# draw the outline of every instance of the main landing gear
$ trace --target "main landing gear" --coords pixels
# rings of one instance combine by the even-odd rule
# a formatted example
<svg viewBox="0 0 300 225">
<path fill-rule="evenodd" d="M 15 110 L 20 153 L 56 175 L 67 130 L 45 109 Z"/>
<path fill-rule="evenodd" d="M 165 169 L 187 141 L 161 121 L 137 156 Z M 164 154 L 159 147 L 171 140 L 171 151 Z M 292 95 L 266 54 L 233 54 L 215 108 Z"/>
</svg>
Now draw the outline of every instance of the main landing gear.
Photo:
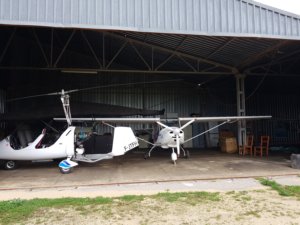
<svg viewBox="0 0 300 225">
<path fill-rule="evenodd" d="M 190 158 L 190 154 L 189 150 L 186 150 L 182 148 L 184 147 L 180 146 L 180 149 L 183 153 L 183 158 L 189 159 Z M 175 152 L 173 148 L 172 149 L 171 160 L 173 161 L 174 165 L 176 165 L 176 161 L 178 157 L 178 156 Z M 156 147 L 158 146 L 154 146 L 146 153 L 145 152 L 144 158 L 145 160 L 151 157 L 151 153 L 153 149 L 154 150 L 155 147 Z"/>
<path fill-rule="evenodd" d="M 17 162 L 12 160 L 6 160 L 3 162 L 3 166 L 5 170 L 13 170 L 17 168 Z"/>
</svg>

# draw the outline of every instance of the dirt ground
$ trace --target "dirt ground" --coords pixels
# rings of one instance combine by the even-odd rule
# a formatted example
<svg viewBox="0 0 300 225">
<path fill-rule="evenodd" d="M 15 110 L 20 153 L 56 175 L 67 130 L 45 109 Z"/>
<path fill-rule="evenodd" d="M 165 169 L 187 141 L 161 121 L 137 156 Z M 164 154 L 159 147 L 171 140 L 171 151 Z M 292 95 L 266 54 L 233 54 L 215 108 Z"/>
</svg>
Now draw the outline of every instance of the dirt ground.
<svg viewBox="0 0 300 225">
<path fill-rule="evenodd" d="M 41 209 L 28 220 L 21 224 L 105 224 L 124 224 L 129 225 L 142 224 L 162 224 L 166 225 L 189 224 L 230 224 L 234 225 L 245 224 L 273 224 L 289 224 L 293 225 L 300 224 L 300 200 L 293 197 L 282 197 L 276 192 L 268 189 L 266 190 L 261 190 L 234 192 L 235 191 L 219 193 L 220 200 L 216 201 L 206 201 L 198 202 L 179 200 L 172 202 L 167 201 L 150 197 L 145 197 L 142 201 L 132 202 L 124 202 L 116 200 L 112 203 L 108 205 L 97 205 L 81 207 L 50 209 Z"/>
</svg>

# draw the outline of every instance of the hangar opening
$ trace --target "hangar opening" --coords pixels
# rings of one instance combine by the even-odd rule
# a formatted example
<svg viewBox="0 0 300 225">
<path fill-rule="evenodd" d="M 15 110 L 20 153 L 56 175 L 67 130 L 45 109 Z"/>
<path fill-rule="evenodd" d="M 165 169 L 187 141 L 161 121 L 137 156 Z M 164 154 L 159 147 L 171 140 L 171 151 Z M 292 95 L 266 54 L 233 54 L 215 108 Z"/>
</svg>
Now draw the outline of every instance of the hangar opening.
<svg viewBox="0 0 300 225">
<path fill-rule="evenodd" d="M 155 115 L 165 119 L 174 119 L 180 117 L 244 116 L 249 115 L 271 115 L 272 119 L 227 124 L 187 143 L 185 147 L 201 149 L 220 146 L 220 133 L 226 131 L 232 133 L 237 139 L 237 146 L 245 142 L 247 134 L 254 134 L 254 142 L 258 144 L 262 135 L 270 135 L 270 146 L 275 150 L 299 151 L 299 83 L 300 31 L 299 16 L 291 14 L 250 1 L 237 0 L 157 1 L 128 1 L 124 4 L 119 1 L 94 1 L 87 3 L 82 1 L 55 3 L 25 1 L 24 10 L 14 11 L 14 1 L 0 1 L 0 34 L 0 98 L 1 126 L 2 136 L 14 130 L 23 116 L 30 126 L 36 126 L 34 119 L 50 121 L 58 110 L 57 105 L 61 104 L 58 96 L 37 97 L 33 99 L 21 98 L 66 90 L 81 90 L 71 94 L 71 112 L 80 111 L 88 117 L 113 117 L 137 115 L 141 118 Z M 77 102 L 84 102 L 119 106 L 118 110 L 108 107 L 105 112 L 85 113 L 92 108 L 76 107 Z M 187 126 L 186 135 L 191 137 L 219 124 L 215 121 Z M 132 124 L 133 128 L 149 138 L 143 131 L 154 127 L 148 124 Z M 99 133 L 111 133 L 111 128 L 99 124 L 92 128 Z M 86 125 L 79 124 L 84 134 Z M 45 112 L 49 112 L 48 118 L 42 118 Z M 129 107 L 137 110 L 130 111 Z"/>
</svg>

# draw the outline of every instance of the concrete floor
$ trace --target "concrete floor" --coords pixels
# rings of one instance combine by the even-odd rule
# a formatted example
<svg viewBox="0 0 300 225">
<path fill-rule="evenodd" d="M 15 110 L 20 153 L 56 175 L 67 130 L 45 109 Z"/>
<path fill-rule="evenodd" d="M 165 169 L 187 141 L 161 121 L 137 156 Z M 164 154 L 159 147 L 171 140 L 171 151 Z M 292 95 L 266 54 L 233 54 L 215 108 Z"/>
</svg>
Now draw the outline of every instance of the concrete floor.
<svg viewBox="0 0 300 225">
<path fill-rule="evenodd" d="M 193 181 L 204 180 L 227 179 L 258 177 L 285 176 L 290 175 L 300 175 L 300 170 L 290 168 L 290 161 L 287 156 L 271 155 L 267 158 L 244 156 L 240 156 L 236 154 L 228 154 L 217 151 L 209 150 L 192 150 L 190 159 L 179 158 L 177 165 L 173 165 L 170 160 L 170 152 L 161 150 L 157 150 L 150 159 L 143 160 L 144 151 L 134 151 L 122 156 L 109 160 L 102 161 L 95 164 L 90 164 L 82 163 L 74 169 L 73 173 L 64 175 L 60 173 L 55 163 L 33 163 L 21 165 L 17 170 L 11 171 L 0 170 L 0 190 L 47 188 L 52 188 L 82 186 L 95 186 L 134 183 L 145 183 L 179 181 Z"/>
</svg>

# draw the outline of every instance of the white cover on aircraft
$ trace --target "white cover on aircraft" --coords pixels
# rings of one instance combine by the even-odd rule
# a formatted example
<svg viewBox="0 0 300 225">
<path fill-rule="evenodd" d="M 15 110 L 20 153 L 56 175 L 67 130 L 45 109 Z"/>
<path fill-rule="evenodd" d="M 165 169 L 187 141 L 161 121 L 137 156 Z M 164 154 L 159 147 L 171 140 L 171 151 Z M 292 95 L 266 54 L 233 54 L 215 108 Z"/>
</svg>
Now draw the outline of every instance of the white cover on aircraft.
<svg viewBox="0 0 300 225">
<path fill-rule="evenodd" d="M 114 132 L 114 136 L 112 150 L 112 155 L 115 156 L 123 155 L 128 151 L 136 147 L 138 147 L 138 141 L 130 127 L 115 127 Z"/>
</svg>

